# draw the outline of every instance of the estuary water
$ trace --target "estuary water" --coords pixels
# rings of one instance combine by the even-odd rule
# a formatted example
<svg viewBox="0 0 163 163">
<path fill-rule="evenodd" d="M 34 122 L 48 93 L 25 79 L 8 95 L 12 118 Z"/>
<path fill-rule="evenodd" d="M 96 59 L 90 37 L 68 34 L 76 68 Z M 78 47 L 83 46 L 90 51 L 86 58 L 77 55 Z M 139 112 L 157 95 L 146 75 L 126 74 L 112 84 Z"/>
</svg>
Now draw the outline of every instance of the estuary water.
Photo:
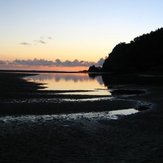
<svg viewBox="0 0 163 163">
<path fill-rule="evenodd" d="M 40 83 L 44 83 L 45 88 L 43 88 L 44 90 L 63 91 L 64 91 L 64 94 L 73 94 L 92 95 L 111 95 L 110 91 L 109 90 L 104 84 L 101 76 L 98 76 L 94 78 L 89 77 L 88 74 L 84 73 L 42 73 L 37 75 L 25 77 L 26 80 L 33 82 Z"/>
<path fill-rule="evenodd" d="M 92 95 L 105 96 L 107 97 L 87 98 L 78 99 L 68 98 L 63 99 L 65 98 L 60 99 L 60 102 L 66 102 L 64 101 L 71 102 L 82 102 L 91 101 L 91 102 L 99 100 L 110 100 L 114 97 L 111 96 L 111 90 L 109 90 L 108 86 L 105 86 L 102 76 L 90 77 L 88 74 L 84 73 L 40 73 L 40 74 L 32 76 L 25 77 L 25 79 L 31 82 L 42 83 L 44 83 L 45 88 L 41 89 L 48 90 L 59 91 L 59 94 L 72 95 Z M 97 119 L 98 118 L 117 119 L 118 116 L 123 115 L 127 115 L 134 114 L 138 112 L 139 111 L 133 108 L 129 108 L 125 109 L 113 111 L 107 112 L 87 113 L 69 114 L 53 117 L 71 119 L 75 119 L 78 117 L 93 118 Z M 54 101 L 54 99 L 50 100 L 49 98 L 49 102 Z"/>
<path fill-rule="evenodd" d="M 3 100 L 3 103 L 16 104 L 22 103 L 27 104 L 48 104 L 53 105 L 55 110 L 55 106 L 61 107 L 61 104 L 63 104 L 62 107 L 66 107 L 65 103 L 69 104 L 69 103 L 73 104 L 76 103 L 76 106 L 80 107 L 84 105 L 90 105 L 91 108 L 94 101 L 100 101 L 101 103 L 96 103 L 93 107 L 96 107 L 97 104 L 100 112 L 90 112 L 90 110 L 87 112 L 72 113 L 68 114 L 54 115 L 49 115 L 55 119 L 81 119 L 85 118 L 92 119 L 118 119 L 119 116 L 125 116 L 139 112 L 135 107 L 138 102 L 130 100 L 126 100 L 117 98 L 112 95 L 108 85 L 106 86 L 104 83 L 102 76 L 91 77 L 85 73 L 40 73 L 38 74 L 25 77 L 25 80 L 32 82 L 39 83 L 43 84 L 44 87 L 39 89 L 50 91 L 56 91 L 51 96 L 45 97 L 43 96 L 35 97 L 19 98 Z M 23 121 L 25 117 L 29 122 L 32 116 L 30 115 L 22 118 Z M 16 119 L 15 118 L 14 116 L 9 116 L 7 119 Z M 34 115 L 34 119 L 40 119 L 38 115 Z M 46 115 L 41 117 L 41 119 L 48 119 Z M 105 101 L 104 105 L 101 101 Z M 82 96 L 75 96 L 77 95 L 84 95 Z M 5 120 L 6 117 L 1 118 Z M 54 105 L 58 103 L 60 105 Z M 106 111 L 102 108 L 106 108 Z M 124 103 L 124 108 L 122 107 Z M 20 118 L 22 117 L 16 117 L 16 118 Z"/>
</svg>

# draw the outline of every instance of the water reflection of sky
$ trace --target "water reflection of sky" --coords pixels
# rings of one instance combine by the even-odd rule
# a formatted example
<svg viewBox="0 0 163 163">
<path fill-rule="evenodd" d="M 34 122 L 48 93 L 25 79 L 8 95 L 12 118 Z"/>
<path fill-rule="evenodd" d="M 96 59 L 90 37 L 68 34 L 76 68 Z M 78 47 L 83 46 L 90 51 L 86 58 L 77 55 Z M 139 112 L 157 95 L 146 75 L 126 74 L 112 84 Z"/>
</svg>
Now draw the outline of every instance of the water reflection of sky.
<svg viewBox="0 0 163 163">
<path fill-rule="evenodd" d="M 90 94 L 95 95 L 95 94 L 100 95 L 108 95 L 110 94 L 107 88 L 105 87 L 101 76 L 99 76 L 95 78 L 94 79 L 89 77 L 88 74 L 82 73 L 49 73 L 50 74 L 46 73 L 37 75 L 33 76 L 29 76 L 25 78 L 28 80 L 34 82 L 41 83 L 45 83 L 45 87 L 46 86 L 45 90 L 78 90 L 91 90 L 92 92 L 91 94 L 89 91 L 89 96 Z M 82 94 L 86 94 L 88 93 L 84 93 Z"/>
</svg>

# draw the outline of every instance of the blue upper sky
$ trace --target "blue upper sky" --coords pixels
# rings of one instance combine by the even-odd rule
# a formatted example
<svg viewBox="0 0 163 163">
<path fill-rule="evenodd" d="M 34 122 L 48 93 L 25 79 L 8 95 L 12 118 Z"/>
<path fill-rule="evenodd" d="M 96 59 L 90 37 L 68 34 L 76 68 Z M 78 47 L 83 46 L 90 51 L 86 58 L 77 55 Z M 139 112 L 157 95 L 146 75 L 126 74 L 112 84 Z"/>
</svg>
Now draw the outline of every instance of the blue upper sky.
<svg viewBox="0 0 163 163">
<path fill-rule="evenodd" d="M 98 59 L 107 55 L 118 42 L 128 42 L 135 37 L 145 33 L 147 33 L 163 26 L 163 0 L 134 0 L 136 1 L 128 0 L 0 0 L 0 58 L 5 60 L 22 59 L 30 59 L 34 58 L 53 59 L 59 58 L 62 60 L 71 59 L 83 59 L 91 61 L 97 61 Z"/>
</svg>

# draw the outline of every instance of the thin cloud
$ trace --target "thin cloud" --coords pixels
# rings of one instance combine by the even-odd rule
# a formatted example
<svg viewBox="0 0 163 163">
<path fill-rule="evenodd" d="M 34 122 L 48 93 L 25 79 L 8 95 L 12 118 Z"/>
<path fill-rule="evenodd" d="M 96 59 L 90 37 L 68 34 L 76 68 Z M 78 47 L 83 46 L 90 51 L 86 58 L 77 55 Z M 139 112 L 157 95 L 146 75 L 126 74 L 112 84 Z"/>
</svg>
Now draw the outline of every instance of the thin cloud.
<svg viewBox="0 0 163 163">
<path fill-rule="evenodd" d="M 42 40 L 38 40 L 38 43 L 45 44 L 46 44 L 46 42 Z"/>
<path fill-rule="evenodd" d="M 52 36 L 40 36 L 40 40 L 52 40 Z"/>
<path fill-rule="evenodd" d="M 104 58 L 100 58 L 97 62 L 96 65 L 98 66 L 102 66 L 105 60 Z"/>
<path fill-rule="evenodd" d="M 40 40 L 43 40 L 44 38 L 44 36 L 40 36 Z"/>
<path fill-rule="evenodd" d="M 6 64 L 6 61 L 0 60 L 0 64 Z"/>
<path fill-rule="evenodd" d="M 83 61 L 80 61 L 76 59 L 72 61 L 67 60 L 65 61 L 61 61 L 60 59 L 56 59 L 54 62 L 55 65 L 58 66 L 65 66 L 70 67 L 85 66 L 89 66 L 96 63 L 93 62 Z"/>
<path fill-rule="evenodd" d="M 48 43 L 48 41 L 52 40 L 52 37 L 50 36 L 47 37 L 41 36 L 39 39 L 28 42 L 26 42 L 24 41 L 19 44 L 24 45 L 35 45 L 42 44 L 43 45 Z"/>
<path fill-rule="evenodd" d="M 84 61 L 80 61 L 76 59 L 72 61 L 66 60 L 67 61 L 62 61 L 59 59 L 57 59 L 54 61 L 42 59 L 25 60 L 19 60 L 17 59 L 15 60 L 11 63 L 18 65 L 26 65 L 33 66 L 31 65 L 40 66 L 52 66 L 63 67 L 61 66 L 70 67 L 75 67 L 79 66 L 88 67 L 96 63 L 94 62 Z"/>
<path fill-rule="evenodd" d="M 35 43 L 42 44 L 46 44 L 46 42 L 40 39 L 41 40 L 34 40 Z"/>
<path fill-rule="evenodd" d="M 13 61 L 9 62 L 10 61 L 6 61 L 0 60 L 0 65 L 3 66 L 1 65 L 16 66 L 41 66 L 58 67 L 79 67 L 77 66 L 84 67 L 88 67 L 94 65 L 98 66 L 102 66 L 104 60 L 105 59 L 101 58 L 98 60 L 100 61 L 94 62 L 79 60 L 76 59 L 72 61 L 68 60 L 63 61 L 59 59 L 53 60 L 55 61 L 43 59 L 29 59 L 23 60 L 17 59 Z"/>
<path fill-rule="evenodd" d="M 22 42 L 19 44 L 24 45 L 33 45 L 30 43 L 26 42 Z"/>
<path fill-rule="evenodd" d="M 50 66 L 54 65 L 53 61 L 50 61 L 42 59 L 36 59 L 30 60 L 32 59 L 26 60 L 19 60 L 17 59 L 13 61 L 13 64 L 22 65 L 26 65 L 33 66 L 31 65 L 36 66 Z"/>
<path fill-rule="evenodd" d="M 48 37 L 49 40 L 52 40 L 52 37 Z"/>
</svg>

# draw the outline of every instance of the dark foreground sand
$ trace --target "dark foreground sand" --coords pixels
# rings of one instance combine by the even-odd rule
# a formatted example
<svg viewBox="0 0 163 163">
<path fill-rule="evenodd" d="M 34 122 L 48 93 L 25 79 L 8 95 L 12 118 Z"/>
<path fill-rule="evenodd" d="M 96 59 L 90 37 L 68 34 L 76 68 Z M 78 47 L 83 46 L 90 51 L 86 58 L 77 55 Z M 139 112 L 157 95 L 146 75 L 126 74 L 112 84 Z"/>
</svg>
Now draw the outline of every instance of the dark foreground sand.
<svg viewBox="0 0 163 163">
<path fill-rule="evenodd" d="M 130 96 L 125 96 L 120 94 L 114 95 L 118 97 L 112 101 L 108 100 L 96 101 L 92 102 L 88 101 L 82 103 L 80 102 L 74 102 L 48 103 L 44 102 L 35 104 L 26 104 L 28 103 L 18 104 L 13 103 L 7 104 L 3 102 L 13 98 L 39 98 L 43 96 L 49 98 L 53 97 L 55 98 L 59 97 L 53 92 L 47 94 L 36 90 L 40 86 L 33 83 L 25 83 L 20 77 L 25 76 L 21 74 L 17 75 L 13 74 L 0 74 L 0 87 L 1 91 L 0 100 L 0 111 L 1 115 L 0 120 L 0 162 L 16 162 L 20 163 L 24 162 L 33 163 L 39 162 L 43 163 L 56 162 L 70 162 L 113 163 L 159 163 L 163 162 L 163 108 L 163 98 L 162 96 L 163 86 L 151 85 L 131 85 L 121 86 L 126 89 L 148 90 L 146 94 L 137 94 Z M 80 111 L 103 111 L 115 109 L 122 109 L 128 107 L 134 107 L 137 103 L 136 101 L 149 103 L 152 104 L 150 109 L 128 116 L 122 117 L 117 120 L 95 119 L 80 117 L 76 119 L 58 119 L 54 118 L 48 119 L 41 117 L 36 120 L 27 120 L 21 121 L 17 119 L 5 120 L 5 116 L 9 114 L 28 114 L 61 113 L 68 113 Z M 58 98 L 65 98 L 63 95 Z M 75 97 L 80 99 L 84 97 Z M 25 110 L 29 108 L 29 112 Z M 34 113 L 32 109 L 36 109 Z M 44 112 L 44 109 L 49 110 Z M 7 81 L 13 81 L 10 83 Z"/>
</svg>

